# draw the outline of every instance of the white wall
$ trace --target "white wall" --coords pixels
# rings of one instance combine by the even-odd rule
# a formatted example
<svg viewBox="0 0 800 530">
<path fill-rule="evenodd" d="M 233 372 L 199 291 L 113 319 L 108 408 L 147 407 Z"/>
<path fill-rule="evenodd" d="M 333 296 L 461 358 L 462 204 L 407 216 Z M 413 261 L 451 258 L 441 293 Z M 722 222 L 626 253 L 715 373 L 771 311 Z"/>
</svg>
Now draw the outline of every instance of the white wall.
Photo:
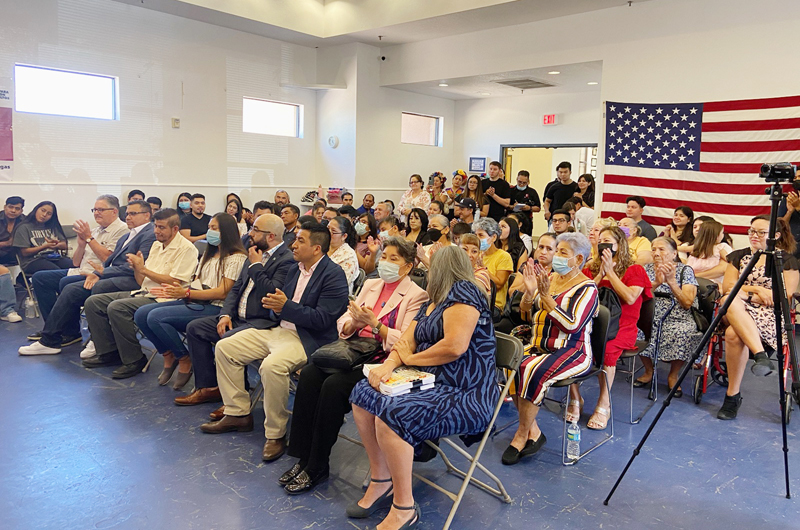
<svg viewBox="0 0 800 530">
<path fill-rule="evenodd" d="M 123 196 L 130 188 L 140 188 L 172 205 L 181 190 L 206 193 L 210 212 L 221 211 L 227 190 L 239 192 L 246 203 L 273 196 L 276 187 L 288 187 L 293 196 L 315 187 L 316 127 L 316 94 L 309 90 L 281 88 L 282 83 L 304 84 L 316 78 L 316 50 L 301 47 L 106 0 L 28 0 L 24 2 L 4 2 L 0 26 L 0 86 L 12 87 L 13 63 L 18 62 L 120 76 L 121 121 L 106 121 L 14 113 L 14 170 L 12 182 L 0 182 L 0 196 L 23 195 L 31 206 L 44 198 L 57 202 L 62 223 L 88 217 L 96 196 L 104 192 Z M 241 99 L 244 95 L 299 103 L 305 105 L 305 138 L 293 139 L 241 133 Z M 170 118 L 181 117 L 181 129 L 171 129 Z"/>
</svg>

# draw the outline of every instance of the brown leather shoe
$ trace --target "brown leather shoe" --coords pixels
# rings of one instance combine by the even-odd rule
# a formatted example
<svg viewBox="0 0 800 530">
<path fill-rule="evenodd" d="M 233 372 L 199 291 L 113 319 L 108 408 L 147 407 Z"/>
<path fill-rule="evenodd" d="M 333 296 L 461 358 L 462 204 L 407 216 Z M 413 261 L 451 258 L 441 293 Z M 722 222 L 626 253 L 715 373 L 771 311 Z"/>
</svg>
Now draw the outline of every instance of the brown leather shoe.
<svg viewBox="0 0 800 530">
<path fill-rule="evenodd" d="M 222 397 L 218 388 L 211 389 L 209 388 L 199 388 L 201 389 L 196 389 L 190 394 L 178 397 L 174 399 L 174 403 L 179 406 L 192 406 L 205 403 L 214 403 L 222 401 Z"/>
<path fill-rule="evenodd" d="M 213 421 L 216 421 L 221 420 L 224 415 L 224 412 L 225 406 L 223 405 L 209 414 L 209 418 Z"/>
<path fill-rule="evenodd" d="M 200 431 L 211 434 L 217 434 L 234 431 L 243 432 L 249 432 L 253 430 L 254 423 L 252 414 L 248 414 L 247 416 L 231 416 L 225 415 L 221 420 L 204 424 L 200 426 Z"/>
<path fill-rule="evenodd" d="M 286 447 L 285 437 L 277 439 L 267 439 L 267 440 L 263 448 L 262 457 L 263 461 L 269 462 L 278 459 L 284 454 Z"/>
</svg>

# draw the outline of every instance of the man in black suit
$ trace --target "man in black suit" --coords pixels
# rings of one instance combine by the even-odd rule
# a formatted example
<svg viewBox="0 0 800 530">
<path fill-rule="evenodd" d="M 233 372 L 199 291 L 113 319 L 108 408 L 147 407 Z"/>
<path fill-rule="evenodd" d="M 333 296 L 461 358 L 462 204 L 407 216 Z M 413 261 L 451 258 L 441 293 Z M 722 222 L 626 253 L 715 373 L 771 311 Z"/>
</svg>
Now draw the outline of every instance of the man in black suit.
<svg viewBox="0 0 800 530">
<path fill-rule="evenodd" d="M 134 272 L 127 260 L 127 255 L 141 252 L 144 259 L 148 257 L 155 238 L 153 225 L 150 221 L 152 207 L 146 202 L 137 200 L 128 204 L 126 214 L 126 222 L 130 231 L 117 241 L 114 251 L 95 272 L 86 275 L 85 280 L 66 284 L 58 296 L 41 333 L 30 335 L 28 340 L 38 340 L 38 343 L 19 350 L 21 355 L 30 355 L 24 351 L 34 346 L 43 346 L 53 353 L 59 353 L 63 337 L 80 337 L 80 309 L 92 294 L 137 290 L 139 286 L 134 276 Z M 94 354 L 93 343 L 90 342 L 80 357 L 85 359 Z"/>
<path fill-rule="evenodd" d="M 337 320 L 346 310 L 348 303 L 348 284 L 343 270 L 327 256 L 330 244 L 330 232 L 317 223 L 308 222 L 301 227 L 292 246 L 294 258 L 298 263 L 288 273 L 284 287 L 285 293 L 279 289 L 262 300 L 264 307 L 271 310 L 272 326 L 266 329 L 248 329 L 220 341 L 217 345 L 215 356 L 220 390 L 225 406 L 225 414 L 221 420 L 202 425 L 201 430 L 213 434 L 232 431 L 252 431 L 253 423 L 249 398 L 243 384 L 243 374 L 247 364 L 262 359 L 259 371 L 264 388 L 265 432 L 267 440 L 262 453 L 263 461 L 273 461 L 285 452 L 285 436 L 288 419 L 289 375 L 304 366 L 309 358 L 320 346 L 338 339 Z"/>
<path fill-rule="evenodd" d="M 189 406 L 222 400 L 218 386 L 214 357 L 214 344 L 245 329 L 266 329 L 275 325 L 270 311 L 264 308 L 261 302 L 262 297 L 283 287 L 289 269 L 295 265 L 291 250 L 282 241 L 284 226 L 282 220 L 274 214 L 262 214 L 256 220 L 249 234 L 252 244 L 248 249 L 249 261 L 245 263 L 239 277 L 226 297 L 223 307 L 219 315 L 200 318 L 193 321 L 187 326 L 186 338 L 195 378 L 195 389 L 191 394 L 174 399 L 176 405 Z"/>
</svg>

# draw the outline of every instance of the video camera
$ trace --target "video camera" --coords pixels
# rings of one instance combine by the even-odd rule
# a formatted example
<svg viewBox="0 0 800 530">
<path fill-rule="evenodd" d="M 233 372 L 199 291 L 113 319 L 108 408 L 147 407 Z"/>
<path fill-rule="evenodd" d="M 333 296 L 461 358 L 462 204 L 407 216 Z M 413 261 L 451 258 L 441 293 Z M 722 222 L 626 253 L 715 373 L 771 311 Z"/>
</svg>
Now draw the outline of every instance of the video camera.
<svg viewBox="0 0 800 530">
<path fill-rule="evenodd" d="M 781 163 L 769 164 L 765 163 L 761 167 L 759 176 L 769 182 L 793 182 L 797 170 L 796 166 L 786 162 Z"/>
</svg>

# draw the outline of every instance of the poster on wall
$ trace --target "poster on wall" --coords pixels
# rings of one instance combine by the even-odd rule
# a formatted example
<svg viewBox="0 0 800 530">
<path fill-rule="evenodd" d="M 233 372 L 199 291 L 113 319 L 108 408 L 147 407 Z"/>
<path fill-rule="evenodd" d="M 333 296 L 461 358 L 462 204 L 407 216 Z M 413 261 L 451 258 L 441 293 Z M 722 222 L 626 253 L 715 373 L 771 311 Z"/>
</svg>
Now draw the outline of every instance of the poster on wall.
<svg viewBox="0 0 800 530">
<path fill-rule="evenodd" d="M 0 181 L 8 181 L 12 180 L 13 160 L 12 116 L 12 110 L 10 107 L 4 108 L 0 107 Z"/>
</svg>

